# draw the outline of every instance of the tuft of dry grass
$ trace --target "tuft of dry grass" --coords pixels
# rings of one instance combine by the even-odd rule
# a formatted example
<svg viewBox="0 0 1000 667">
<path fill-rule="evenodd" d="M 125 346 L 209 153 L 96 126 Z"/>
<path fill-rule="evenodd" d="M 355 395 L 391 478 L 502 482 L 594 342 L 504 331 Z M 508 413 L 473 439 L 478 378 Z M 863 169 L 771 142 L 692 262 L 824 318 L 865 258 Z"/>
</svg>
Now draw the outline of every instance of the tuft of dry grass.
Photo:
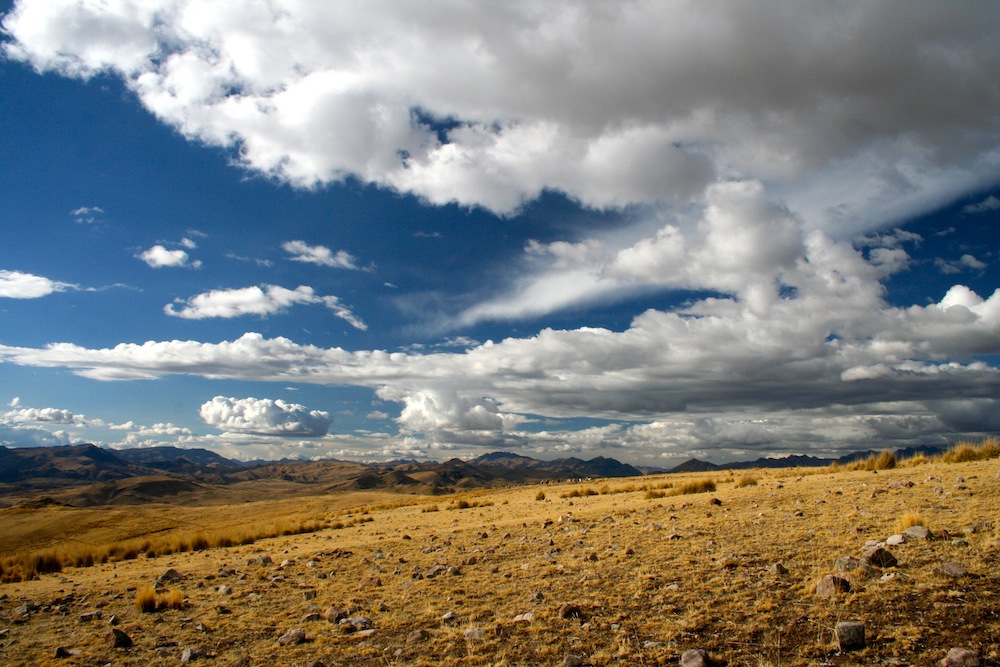
<svg viewBox="0 0 1000 667">
<path fill-rule="evenodd" d="M 668 495 L 675 496 L 711 492 L 715 492 L 717 487 L 714 480 L 705 478 L 707 479 L 695 480 L 686 482 L 672 489 Z"/>
<path fill-rule="evenodd" d="M 854 462 L 847 466 L 847 470 L 852 471 L 863 470 L 868 471 L 887 470 L 894 469 L 897 465 L 897 459 L 894 452 L 890 450 L 884 450 L 877 454 L 873 454 L 866 459 Z"/>
<path fill-rule="evenodd" d="M 535 500 L 538 501 L 543 501 L 546 499 L 546 495 L 543 490 L 539 490 L 536 494 L 535 496 Z"/>
<path fill-rule="evenodd" d="M 987 460 L 1000 457 L 1000 438 L 989 438 L 978 444 L 966 441 L 958 443 L 942 454 L 941 460 L 945 463 L 957 463 Z"/>
<path fill-rule="evenodd" d="M 752 487 L 757 485 L 759 480 L 754 476 L 750 474 L 745 474 L 735 481 L 734 488 L 741 488 Z"/>
<path fill-rule="evenodd" d="M 155 590 L 151 585 L 137 591 L 135 599 L 135 605 L 142 613 L 151 613 L 157 610 L 157 595 Z"/>
<path fill-rule="evenodd" d="M 582 489 L 577 488 L 563 494 L 560 494 L 560 498 L 579 498 L 600 495 L 598 491 L 591 487 L 586 487 Z"/>
<path fill-rule="evenodd" d="M 898 518 L 895 527 L 895 531 L 900 534 L 908 528 L 915 526 L 922 526 L 929 529 L 930 528 L 928 520 L 921 513 L 911 512 L 907 512 Z"/>
</svg>

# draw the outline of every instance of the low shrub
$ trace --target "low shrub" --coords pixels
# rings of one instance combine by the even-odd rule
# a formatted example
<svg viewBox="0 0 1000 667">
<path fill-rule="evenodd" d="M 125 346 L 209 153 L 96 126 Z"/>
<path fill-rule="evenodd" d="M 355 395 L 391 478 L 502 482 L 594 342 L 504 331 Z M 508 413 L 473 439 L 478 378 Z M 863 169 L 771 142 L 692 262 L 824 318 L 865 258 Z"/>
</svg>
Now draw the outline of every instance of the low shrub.
<svg viewBox="0 0 1000 667">
<path fill-rule="evenodd" d="M 752 475 L 747 474 L 743 476 L 736 480 L 735 484 L 735 488 L 740 488 L 756 486 L 758 483 L 758 479 Z"/>
</svg>

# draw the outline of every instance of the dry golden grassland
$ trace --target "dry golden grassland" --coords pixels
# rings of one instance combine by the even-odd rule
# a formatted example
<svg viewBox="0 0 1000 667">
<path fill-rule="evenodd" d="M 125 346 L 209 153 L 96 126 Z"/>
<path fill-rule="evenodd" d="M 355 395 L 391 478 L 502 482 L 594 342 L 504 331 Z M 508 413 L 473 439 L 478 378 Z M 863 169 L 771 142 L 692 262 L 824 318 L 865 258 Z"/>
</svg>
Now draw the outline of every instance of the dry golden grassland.
<svg viewBox="0 0 1000 667">
<path fill-rule="evenodd" d="M 1000 459 L 952 463 L 930 460 L 878 470 L 808 469 L 686 475 L 480 491 L 442 498 L 329 496 L 280 503 L 207 508 L 221 521 L 279 522 L 282 515 L 323 525 L 315 532 L 258 539 L 254 544 L 123 560 L 40 575 L 34 580 L 0 584 L 0 665 L 178 665 L 187 648 L 198 665 L 559 665 L 572 655 L 589 665 L 676 665 L 683 650 L 703 647 L 719 665 L 936 665 L 954 645 L 976 650 L 984 665 L 1000 665 Z M 895 567 L 847 573 L 853 590 L 828 599 L 817 596 L 816 585 L 840 557 L 862 557 L 866 544 L 922 523 L 939 537 L 887 547 L 899 560 Z M 840 652 L 833 636 L 837 622 L 863 621 L 868 645 L 858 651 Z M 103 638 L 112 621 L 134 641 L 130 648 L 111 648 Z M 943 562 L 958 562 L 969 574 L 957 578 L 938 571 Z M 226 527 L 205 516 L 199 528 L 209 538 Z M 304 629 L 304 643 L 279 643 L 293 629 Z M 154 588 L 158 577 L 172 567 L 181 577 Z M 354 622 L 330 622 L 339 607 Z M 162 508 L 139 507 L 128 510 L 138 517 Z M 1 532 L 8 530 L 11 510 L 4 510 Z M 646 497 L 657 488 L 673 495 Z"/>
</svg>

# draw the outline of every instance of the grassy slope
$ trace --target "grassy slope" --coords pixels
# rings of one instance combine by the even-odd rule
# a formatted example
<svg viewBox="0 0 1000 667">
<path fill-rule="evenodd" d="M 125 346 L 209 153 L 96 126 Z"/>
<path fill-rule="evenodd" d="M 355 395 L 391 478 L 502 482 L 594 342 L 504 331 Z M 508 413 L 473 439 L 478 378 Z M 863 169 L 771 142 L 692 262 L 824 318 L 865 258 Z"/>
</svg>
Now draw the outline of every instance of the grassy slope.
<svg viewBox="0 0 1000 667">
<path fill-rule="evenodd" d="M 350 504 L 368 503 L 352 514 L 373 520 L 347 528 L 264 540 L 253 545 L 73 569 L 32 581 L 0 585 L 0 664 L 177 665 L 184 647 L 200 647 L 216 657 L 208 665 L 307 665 L 318 659 L 329 665 L 553 665 L 576 653 L 594 665 L 677 664 L 681 651 L 699 646 L 730 665 L 868 665 L 899 657 L 907 664 L 936 664 L 953 645 L 974 648 L 991 665 L 1000 660 L 1000 535 L 995 524 L 1000 506 L 1000 460 L 954 464 L 934 463 L 885 471 L 755 470 L 756 485 L 736 487 L 746 473 L 674 476 L 673 483 L 711 478 L 718 488 L 711 493 L 649 499 L 637 483 L 655 484 L 664 480 L 613 480 L 580 486 L 543 486 L 546 500 L 536 500 L 539 486 L 471 493 L 455 498 L 398 498 L 394 507 L 369 497 L 331 496 L 280 503 L 177 510 L 202 512 L 218 525 L 285 513 L 334 519 Z M 900 561 L 892 579 L 857 580 L 856 591 L 829 601 L 815 596 L 815 583 L 842 556 L 861 556 L 866 539 L 885 539 L 907 513 L 922 515 L 931 528 L 965 538 L 967 547 L 942 539 L 890 548 Z M 142 614 L 134 604 L 136 593 L 170 566 L 185 576 L 175 587 L 187 599 L 185 609 Z M 312 603 L 320 607 L 357 605 L 377 630 L 370 638 L 347 634 L 325 620 L 303 621 Z M 841 619 L 865 622 L 869 647 L 856 653 L 838 654 L 831 633 Z M 128 651 L 106 648 L 100 637 L 113 613 L 137 645 Z M 18 624 L 12 610 L 26 599 L 51 607 Z M 948 559 L 963 564 L 973 576 L 951 580 L 934 569 Z M 439 564 L 458 566 L 462 573 L 414 580 L 413 573 Z M 309 643 L 281 647 L 276 638 L 293 627 L 305 628 Z M 563 603 L 578 605 L 584 618 L 560 618 Z M 147 511 L 151 521 L 165 508 L 129 508 L 138 522 Z M 79 615 L 101 607 L 104 620 L 81 623 Z M 55 660 L 58 645 L 81 651 L 77 656 Z M 429 638 L 407 644 L 407 633 L 426 628 Z M 513 623 L 514 615 L 530 611 L 536 615 L 530 623 Z M 249 562 L 262 553 L 275 559 L 271 566 Z M 772 575 L 768 567 L 780 560 L 789 573 Z M 561 497 L 589 487 L 606 493 Z M 479 507 L 448 510 L 459 499 Z M 454 624 L 440 620 L 447 611 L 459 614 Z M 482 638 L 465 637 L 475 627 L 486 632 Z M 304 600 L 305 589 L 317 590 L 315 601 Z M 233 587 L 228 596 L 215 590 L 223 584 Z M 369 577 L 378 577 L 380 586 L 364 585 Z"/>
</svg>

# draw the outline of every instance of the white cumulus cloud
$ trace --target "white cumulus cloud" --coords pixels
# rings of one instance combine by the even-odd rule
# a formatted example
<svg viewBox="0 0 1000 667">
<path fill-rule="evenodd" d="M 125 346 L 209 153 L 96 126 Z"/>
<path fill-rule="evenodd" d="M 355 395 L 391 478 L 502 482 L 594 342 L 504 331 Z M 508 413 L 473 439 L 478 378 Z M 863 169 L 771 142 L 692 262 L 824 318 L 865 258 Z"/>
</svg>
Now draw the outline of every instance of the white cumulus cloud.
<svg viewBox="0 0 1000 667">
<path fill-rule="evenodd" d="M 333 421 L 332 417 L 327 412 L 309 409 L 299 404 L 287 403 L 282 400 L 247 398 L 240 399 L 217 396 L 200 407 L 199 414 L 206 424 L 227 432 L 296 437 L 316 437 L 325 435 Z"/>
<path fill-rule="evenodd" d="M 1000 94 L 993 83 L 1000 64 L 1000 18 L 989 3 L 965 3 L 959 9 L 926 0 L 907 3 L 905 12 L 879 2 L 806 6 L 793 2 L 636 2 L 608 4 L 534 0 L 462 4 L 433 0 L 415 6 L 386 1 L 319 3 L 182 0 L 125 0 L 113 3 L 21 2 L 5 18 L 7 56 L 68 76 L 87 77 L 108 71 L 122 78 L 149 111 L 193 140 L 235 148 L 243 165 L 303 187 L 353 178 L 441 203 L 456 202 L 509 214 L 547 189 L 561 191 L 590 207 L 697 200 L 710 182 L 736 177 L 760 180 L 813 228 L 858 230 L 894 221 L 993 183 L 999 174 Z"/>
<path fill-rule="evenodd" d="M 175 267 L 183 267 L 198 268 L 202 265 L 200 260 L 190 261 L 190 256 L 185 250 L 177 249 L 167 249 L 164 245 L 157 244 L 139 254 L 138 258 L 144 261 L 148 265 L 153 268 Z M 186 247 L 192 247 L 186 244 Z"/>
<path fill-rule="evenodd" d="M 47 296 L 53 293 L 80 289 L 77 285 L 56 281 L 40 276 L 24 272 L 8 270 L 0 270 L 0 298 L 32 299 Z"/>
</svg>

